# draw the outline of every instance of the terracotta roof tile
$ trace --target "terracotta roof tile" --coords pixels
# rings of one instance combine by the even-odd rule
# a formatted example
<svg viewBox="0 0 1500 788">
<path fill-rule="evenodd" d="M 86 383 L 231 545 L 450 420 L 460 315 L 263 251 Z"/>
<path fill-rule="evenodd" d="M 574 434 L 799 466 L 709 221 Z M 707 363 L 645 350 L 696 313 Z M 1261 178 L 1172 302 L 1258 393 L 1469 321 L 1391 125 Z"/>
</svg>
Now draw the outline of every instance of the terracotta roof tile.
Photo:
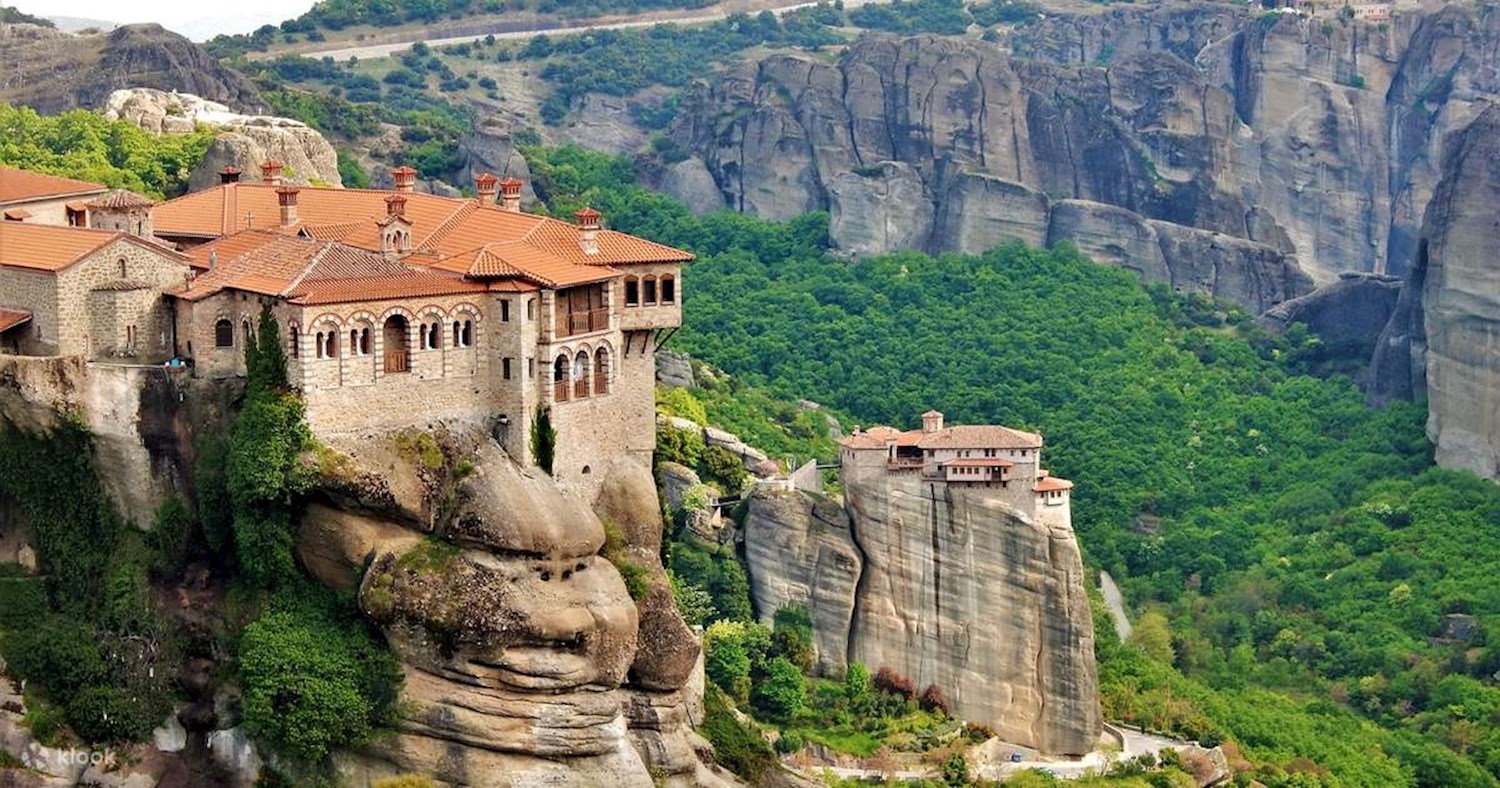
<svg viewBox="0 0 1500 788">
<path fill-rule="evenodd" d="M 0 265 L 54 272 L 65 269 L 107 244 L 119 239 L 147 247 L 164 255 L 187 261 L 186 257 L 171 249 L 118 232 L 95 229 L 18 222 L 0 221 Z"/>
<path fill-rule="evenodd" d="M 954 448 L 1042 448 L 1043 441 L 1040 435 L 997 425 L 954 425 L 923 436 L 918 443 L 923 449 Z"/>
<path fill-rule="evenodd" d="M 86 207 L 92 209 L 119 210 L 137 208 L 147 208 L 155 205 L 154 201 L 144 196 L 122 189 L 116 189 L 86 202 Z"/>
<path fill-rule="evenodd" d="M 6 308 L 0 308 L 0 332 L 6 331 L 29 322 L 32 318 L 32 314 L 29 310 Z"/>
<path fill-rule="evenodd" d="M 106 192 L 106 187 L 100 184 L 24 170 L 8 168 L 0 168 L 0 205 L 18 202 L 25 202 L 44 199 L 94 194 Z"/>
<path fill-rule="evenodd" d="M 1071 481 L 1054 477 L 1046 477 L 1038 480 L 1033 488 L 1033 492 L 1045 492 L 1065 490 L 1071 489 L 1074 485 Z"/>
<path fill-rule="evenodd" d="M 33 215 L 28 211 L 22 208 L 6 209 L 3 214 L 5 220 L 16 221 L 20 221 L 29 218 Z"/>
<path fill-rule="evenodd" d="M 425 271 L 408 271 L 401 273 L 367 277 L 306 282 L 290 296 L 291 302 L 306 305 L 315 305 L 404 298 L 415 298 L 456 294 L 486 292 L 488 288 L 482 283 Z"/>
</svg>

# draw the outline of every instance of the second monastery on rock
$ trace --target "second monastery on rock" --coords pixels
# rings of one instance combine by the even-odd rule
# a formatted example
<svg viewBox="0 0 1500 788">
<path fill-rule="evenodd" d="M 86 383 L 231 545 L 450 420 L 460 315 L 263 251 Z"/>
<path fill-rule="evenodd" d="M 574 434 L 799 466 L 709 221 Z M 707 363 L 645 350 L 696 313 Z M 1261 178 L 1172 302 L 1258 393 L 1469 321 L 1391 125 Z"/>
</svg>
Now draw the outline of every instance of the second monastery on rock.
<svg viewBox="0 0 1500 788">
<path fill-rule="evenodd" d="M 239 171 L 227 167 L 218 186 L 158 204 L 132 193 L 15 170 L 0 170 L 0 352 L 153 362 L 182 358 L 201 377 L 243 375 L 244 344 L 267 306 L 278 322 L 288 352 L 290 382 L 304 393 L 309 424 L 316 432 L 384 428 L 446 418 L 491 420 L 502 444 L 514 458 L 530 457 L 530 419 L 546 407 L 558 434 L 554 474 L 588 487 L 594 464 L 623 452 L 649 455 L 654 441 L 654 354 L 665 333 L 680 325 L 680 267 L 691 254 L 602 227 L 599 212 L 584 208 L 572 223 L 521 211 L 521 181 L 480 174 L 473 200 L 416 193 L 414 169 L 396 169 L 394 191 L 283 186 L 278 162 L 265 162 L 259 183 L 239 182 Z"/>
</svg>

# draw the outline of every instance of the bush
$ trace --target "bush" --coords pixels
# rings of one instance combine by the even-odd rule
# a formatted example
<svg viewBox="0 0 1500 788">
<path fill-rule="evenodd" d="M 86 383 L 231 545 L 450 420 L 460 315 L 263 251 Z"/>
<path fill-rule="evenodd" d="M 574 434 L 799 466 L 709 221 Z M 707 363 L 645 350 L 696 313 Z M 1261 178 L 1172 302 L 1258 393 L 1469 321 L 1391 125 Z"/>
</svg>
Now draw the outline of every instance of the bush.
<svg viewBox="0 0 1500 788">
<path fill-rule="evenodd" d="M 70 726 L 84 741 L 94 743 L 124 743 L 145 739 L 162 720 L 165 712 L 171 708 L 162 703 L 142 703 L 143 698 L 135 697 L 115 687 L 96 686 L 83 689 L 67 704 L 66 715 Z"/>
<path fill-rule="evenodd" d="M 737 494 L 744 489 L 750 477 L 740 457 L 723 446 L 713 445 L 706 448 L 702 458 L 702 469 L 708 478 L 721 484 L 726 493 Z"/>
<path fill-rule="evenodd" d="M 714 757 L 723 766 L 746 781 L 755 785 L 764 774 L 777 768 L 777 762 L 774 753 L 758 731 L 743 722 L 733 713 L 730 701 L 718 687 L 710 685 L 705 690 L 705 717 L 700 730 L 714 747 Z"/>
<path fill-rule="evenodd" d="M 286 591 L 272 600 L 268 613 L 245 629 L 240 648 L 240 678 L 244 691 L 245 724 L 251 733 L 269 743 L 276 752 L 307 761 L 319 761 L 333 748 L 356 745 L 368 739 L 374 728 L 391 722 L 401 679 L 400 666 L 376 633 L 372 632 L 347 602 L 340 602 L 323 588 L 310 586 Z"/>
<path fill-rule="evenodd" d="M 922 708 L 929 711 L 940 712 L 946 716 L 952 712 L 948 699 L 942 689 L 934 684 L 929 684 L 923 691 L 920 697 L 919 702 Z"/>
<path fill-rule="evenodd" d="M 541 407 L 534 413 L 531 424 L 531 446 L 533 463 L 550 475 L 553 470 L 557 434 L 551 423 L 550 410 L 546 407 Z"/>
<path fill-rule="evenodd" d="M 756 709 L 770 719 L 780 721 L 787 721 L 803 708 L 806 698 L 806 686 L 801 668 L 786 658 L 779 656 L 771 660 L 766 670 L 766 677 L 755 686 L 752 692 L 752 703 Z"/>
<path fill-rule="evenodd" d="M 908 701 L 916 699 L 916 691 L 912 681 L 889 667 L 881 667 L 877 672 L 873 680 L 874 687 L 882 693 L 895 696 Z"/>
</svg>

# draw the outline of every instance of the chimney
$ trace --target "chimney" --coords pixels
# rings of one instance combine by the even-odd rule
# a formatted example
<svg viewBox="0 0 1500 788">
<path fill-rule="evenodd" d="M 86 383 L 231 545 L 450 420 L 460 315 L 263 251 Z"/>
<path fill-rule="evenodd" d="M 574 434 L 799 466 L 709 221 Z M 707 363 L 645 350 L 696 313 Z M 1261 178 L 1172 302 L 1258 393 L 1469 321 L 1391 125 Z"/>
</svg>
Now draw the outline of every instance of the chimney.
<svg viewBox="0 0 1500 788">
<path fill-rule="evenodd" d="M 262 182 L 267 185 L 274 186 L 279 186 L 281 183 L 281 172 L 284 165 L 280 162 L 276 160 L 268 160 L 263 162 L 260 166 L 262 174 Z"/>
<path fill-rule="evenodd" d="M 499 179 L 492 173 L 486 172 L 475 177 L 476 194 L 480 203 L 485 204 L 492 204 L 495 202 L 496 186 Z"/>
<path fill-rule="evenodd" d="M 499 183 L 501 202 L 501 206 L 506 212 L 519 213 L 520 209 L 521 192 L 523 185 L 522 181 L 514 177 L 507 177 Z"/>
<path fill-rule="evenodd" d="M 588 206 L 574 213 L 578 221 L 580 245 L 586 255 L 594 255 L 598 253 L 597 234 L 600 228 L 600 222 L 601 214 L 596 210 Z"/>
<path fill-rule="evenodd" d="M 387 215 L 391 217 L 404 217 L 405 206 L 408 199 L 398 193 L 389 195 L 384 199 L 387 206 Z"/>
<path fill-rule="evenodd" d="M 415 182 L 417 174 L 416 170 L 408 166 L 401 166 L 392 171 L 394 182 L 395 191 L 401 193 L 410 193 L 414 191 Z"/>
<path fill-rule="evenodd" d="M 930 410 L 922 415 L 922 430 L 924 434 L 931 434 L 942 430 L 944 425 L 944 414 L 935 410 Z"/>
<path fill-rule="evenodd" d="M 220 169 L 218 172 L 220 184 L 233 184 L 240 182 L 241 170 L 233 165 L 229 165 Z"/>
<path fill-rule="evenodd" d="M 280 225 L 285 228 L 296 224 L 298 220 L 297 211 L 297 205 L 299 189 L 295 187 L 281 186 L 276 189 L 280 211 Z"/>
</svg>

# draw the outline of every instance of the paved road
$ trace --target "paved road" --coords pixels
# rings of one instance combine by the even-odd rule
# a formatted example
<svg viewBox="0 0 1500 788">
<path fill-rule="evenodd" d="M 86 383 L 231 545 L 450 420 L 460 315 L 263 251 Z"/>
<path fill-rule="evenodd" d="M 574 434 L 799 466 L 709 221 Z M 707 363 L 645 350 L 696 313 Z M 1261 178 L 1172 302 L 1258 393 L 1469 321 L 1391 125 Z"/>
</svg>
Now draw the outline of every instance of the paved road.
<svg viewBox="0 0 1500 788">
<path fill-rule="evenodd" d="M 384 57 L 407 50 L 417 41 L 424 41 L 431 46 L 442 46 L 477 41 L 491 35 L 500 40 L 528 39 L 541 34 L 560 36 L 602 30 L 614 30 L 638 28 L 662 24 L 696 25 L 720 21 L 739 11 L 722 10 L 717 12 L 687 16 L 667 16 L 657 12 L 644 19 L 565 26 L 560 22 L 539 22 L 525 29 L 484 32 L 452 37 L 432 39 L 417 38 L 410 41 L 374 44 L 299 53 L 305 57 L 317 59 L 330 57 L 337 61 L 343 61 L 355 57 L 366 59 Z M 765 8 L 778 16 L 794 11 L 815 6 L 817 2 L 799 2 L 794 4 Z M 845 9 L 851 9 L 873 2 L 884 2 L 888 0 L 845 0 Z M 274 54 L 261 55 L 270 58 Z"/>
<path fill-rule="evenodd" d="M 1104 599 L 1114 621 L 1117 632 L 1122 642 L 1130 637 L 1133 629 L 1124 608 L 1122 595 L 1118 587 L 1108 572 L 1101 571 L 1100 576 L 1101 591 Z"/>
</svg>

